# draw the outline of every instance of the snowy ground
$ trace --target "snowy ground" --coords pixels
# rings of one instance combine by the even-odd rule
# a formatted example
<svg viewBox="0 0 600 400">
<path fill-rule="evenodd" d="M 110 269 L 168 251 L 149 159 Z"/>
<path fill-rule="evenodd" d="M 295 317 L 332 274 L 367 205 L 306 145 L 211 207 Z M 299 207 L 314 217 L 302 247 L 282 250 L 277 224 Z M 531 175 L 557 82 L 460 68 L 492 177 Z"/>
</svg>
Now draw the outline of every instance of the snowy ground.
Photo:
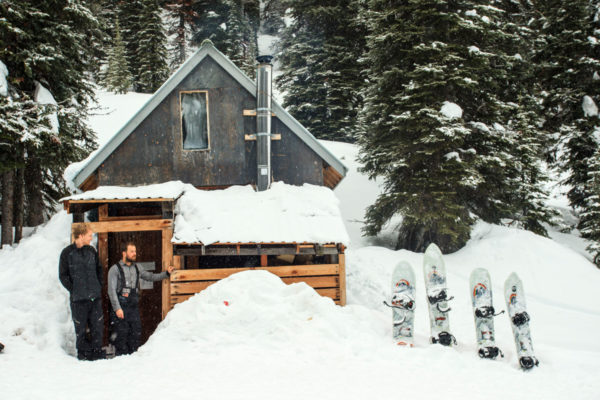
<svg viewBox="0 0 600 400">
<path fill-rule="evenodd" d="M 373 246 L 373 242 L 359 237 L 364 208 L 378 195 L 378 185 L 356 172 L 355 146 L 328 142 L 324 143 L 350 167 L 349 175 L 336 190 L 352 244 L 347 252 L 348 306 L 338 307 L 303 284 L 285 286 L 278 277 L 262 271 L 244 272 L 219 282 L 188 301 L 176 306 L 138 354 L 95 362 L 79 362 L 74 357 L 73 329 L 68 309 L 68 296 L 57 280 L 57 259 L 62 248 L 68 244 L 70 217 L 62 211 L 17 247 L 0 250 L 0 340 L 8 346 L 0 356 L 0 376 L 2 399 L 104 399 L 112 395 L 129 398 L 234 399 L 353 399 L 430 398 L 461 399 L 475 396 L 490 399 L 600 399 L 600 343 L 596 338 L 600 327 L 600 304 L 596 296 L 600 285 L 600 273 L 582 253 L 585 245 L 576 235 L 554 234 L 550 240 L 521 230 L 478 223 L 466 248 L 445 257 L 453 309 L 450 313 L 452 331 L 458 340 L 458 347 L 450 349 L 428 344 L 428 324 L 423 287 L 421 254 Z M 541 366 L 527 373 L 518 369 L 507 315 L 496 317 L 496 341 L 507 356 L 499 361 L 480 360 L 476 354 L 474 325 L 469 297 L 468 277 L 475 267 L 487 267 L 492 275 L 495 308 L 504 308 L 502 289 L 505 277 L 516 270 L 524 281 L 530 314 L 533 344 Z M 416 348 L 400 348 L 391 341 L 391 312 L 380 303 L 389 296 L 391 269 L 402 259 L 411 263 L 417 275 Z"/>
</svg>

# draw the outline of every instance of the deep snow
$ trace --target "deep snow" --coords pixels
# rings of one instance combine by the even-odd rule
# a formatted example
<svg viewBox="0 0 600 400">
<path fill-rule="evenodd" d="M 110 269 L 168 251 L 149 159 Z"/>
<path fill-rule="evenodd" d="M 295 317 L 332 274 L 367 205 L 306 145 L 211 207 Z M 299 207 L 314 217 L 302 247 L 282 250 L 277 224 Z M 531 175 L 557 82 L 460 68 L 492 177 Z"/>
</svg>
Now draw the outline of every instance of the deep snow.
<svg viewBox="0 0 600 400">
<path fill-rule="evenodd" d="M 16 247 L 0 250 L 0 340 L 8 346 L 0 356 L 0 378 L 3 399 L 104 399 L 108 397 L 206 399 L 377 399 L 400 398 L 412 399 L 481 397 L 487 399 L 599 399 L 600 344 L 596 338 L 600 327 L 600 307 L 597 299 L 600 271 L 580 252 L 585 243 L 575 235 L 553 234 L 551 240 L 517 229 L 478 223 L 466 248 L 445 257 L 451 301 L 451 327 L 459 345 L 453 349 L 428 344 L 429 326 L 423 287 L 422 254 L 368 245 L 387 242 L 392 233 L 385 233 L 378 240 L 361 239 L 359 228 L 365 207 L 378 195 L 379 187 L 356 171 L 354 145 L 324 142 L 351 170 L 335 192 L 341 201 L 341 211 L 353 244 L 347 252 L 348 307 L 339 307 L 304 284 L 284 285 L 279 278 L 264 271 L 243 272 L 221 281 L 173 309 L 147 343 L 134 355 L 94 362 L 78 362 L 74 357 L 73 329 L 69 314 L 67 293 L 58 282 L 57 263 L 60 250 L 68 244 L 71 217 L 63 211 Z M 468 286 L 469 273 L 476 267 L 487 267 L 492 277 L 495 309 L 504 309 L 502 286 L 511 271 L 517 271 L 524 283 L 531 320 L 533 345 L 541 366 L 529 372 L 519 371 L 507 315 L 496 317 L 496 340 L 507 357 L 496 361 L 482 360 L 476 355 L 474 326 Z M 381 304 L 389 296 L 390 278 L 394 265 L 403 259 L 413 265 L 417 279 L 417 305 L 415 319 L 415 348 L 396 347 L 391 338 L 391 311 Z"/>
</svg>

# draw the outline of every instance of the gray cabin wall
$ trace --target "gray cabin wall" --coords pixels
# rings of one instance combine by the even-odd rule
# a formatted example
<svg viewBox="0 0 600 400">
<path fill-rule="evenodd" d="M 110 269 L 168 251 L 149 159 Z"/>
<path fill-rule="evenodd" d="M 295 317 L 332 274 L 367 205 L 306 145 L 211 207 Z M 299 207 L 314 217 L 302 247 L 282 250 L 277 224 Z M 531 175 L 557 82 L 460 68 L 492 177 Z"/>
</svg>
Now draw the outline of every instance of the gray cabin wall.
<svg viewBox="0 0 600 400">
<path fill-rule="evenodd" d="M 248 92 L 211 58 L 207 56 L 123 142 L 102 164 L 98 170 L 99 184 L 130 186 L 178 180 L 198 186 L 221 186 L 255 184 L 256 180 L 256 142 L 244 140 L 244 135 L 256 132 L 256 117 L 243 117 L 243 109 L 254 109 L 257 105 L 253 94 Z M 272 156 L 273 180 L 298 185 L 305 183 L 323 185 L 323 160 L 286 126 L 274 116 L 272 126 L 272 133 L 281 133 L 281 141 L 272 141 Z M 179 93 L 188 90 L 208 90 L 210 148 L 206 150 L 183 150 Z"/>
</svg>

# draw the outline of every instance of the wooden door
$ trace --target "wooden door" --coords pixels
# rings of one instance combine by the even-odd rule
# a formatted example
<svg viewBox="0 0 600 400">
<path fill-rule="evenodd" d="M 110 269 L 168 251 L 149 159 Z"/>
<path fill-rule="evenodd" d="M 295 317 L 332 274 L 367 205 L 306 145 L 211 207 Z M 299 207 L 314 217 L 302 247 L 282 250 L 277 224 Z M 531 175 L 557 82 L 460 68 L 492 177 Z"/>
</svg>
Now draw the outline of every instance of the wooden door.
<svg viewBox="0 0 600 400">
<path fill-rule="evenodd" d="M 147 231 L 143 232 L 117 232 L 108 234 L 108 253 L 109 267 L 118 262 L 122 257 L 121 244 L 129 241 L 136 243 L 137 257 L 137 262 L 154 262 L 155 268 L 153 272 L 159 274 L 162 270 L 162 235 L 161 231 Z M 140 313 L 142 325 L 142 331 L 141 344 L 144 344 L 160 322 L 162 318 L 162 288 L 161 281 L 153 282 L 152 289 L 145 289 L 141 290 L 140 304 Z M 105 337 L 108 337 L 108 323 L 109 325 L 108 310 L 111 304 L 106 296 L 105 301 Z"/>
</svg>

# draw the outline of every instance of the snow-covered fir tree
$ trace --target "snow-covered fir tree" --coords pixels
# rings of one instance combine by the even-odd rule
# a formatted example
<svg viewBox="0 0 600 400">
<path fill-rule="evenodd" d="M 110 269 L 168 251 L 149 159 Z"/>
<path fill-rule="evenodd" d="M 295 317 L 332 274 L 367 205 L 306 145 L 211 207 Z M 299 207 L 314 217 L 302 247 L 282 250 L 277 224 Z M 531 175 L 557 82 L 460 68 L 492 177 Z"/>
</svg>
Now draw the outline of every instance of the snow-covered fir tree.
<svg viewBox="0 0 600 400">
<path fill-rule="evenodd" d="M 586 203 L 580 215 L 579 229 L 582 237 L 591 241 L 587 249 L 592 255 L 595 264 L 600 268 L 600 149 L 598 149 L 593 156 L 589 158 L 588 167 L 588 174 L 589 178 L 586 184 L 586 192 L 590 193 L 586 199 Z"/>
<path fill-rule="evenodd" d="M 200 0 L 194 3 L 194 10 L 198 15 L 195 21 L 192 43 L 199 45 L 206 39 L 211 40 L 215 46 L 230 59 L 251 78 L 255 76 L 257 49 L 257 36 L 260 14 L 258 0 Z"/>
<path fill-rule="evenodd" d="M 132 85 L 133 81 L 132 75 L 129 68 L 125 54 L 125 46 L 122 40 L 121 35 L 119 22 L 117 16 L 114 26 L 114 37 L 112 46 L 108 52 L 108 63 L 104 85 L 110 90 L 116 93 L 126 93 Z"/>
<path fill-rule="evenodd" d="M 280 90 L 285 93 L 283 106 L 317 138 L 323 139 L 353 142 L 356 138 L 357 115 L 362 103 L 362 89 L 365 78 L 358 60 L 365 50 L 364 31 L 364 24 L 357 18 L 359 6 L 358 2 L 353 0 L 335 1 L 297 0 L 285 2 L 289 16 L 295 21 L 283 31 L 279 45 L 281 51 L 279 57 L 281 75 L 275 80 Z"/>
<path fill-rule="evenodd" d="M 392 5 L 385 1 L 371 0 L 363 17 L 370 27 L 365 64 L 368 68 L 370 86 L 362 115 L 361 156 L 365 170 L 371 177 L 382 176 L 386 182 L 386 190 L 367 212 L 366 234 L 376 234 L 392 216 L 399 213 L 404 216 L 398 239 L 398 247 L 422 251 L 430 242 L 436 242 L 446 251 L 457 249 L 467 242 L 474 214 L 489 222 L 499 223 L 505 218 L 515 218 L 529 207 L 526 226 L 536 229 L 541 225 L 529 221 L 541 215 L 531 211 L 532 204 L 540 206 L 539 197 L 525 197 L 524 192 L 534 186 L 542 198 L 541 179 L 523 177 L 532 170 L 538 171 L 539 165 L 531 158 L 536 153 L 533 145 L 521 146 L 523 120 L 530 129 L 524 98 L 528 92 L 522 88 L 524 74 L 512 76 L 527 61 L 514 52 L 521 38 L 505 26 L 507 15 L 499 2 L 492 8 L 489 2 L 473 1 L 450 3 L 428 0 Z M 519 208 L 514 203 L 515 198 L 520 198 Z"/>
<path fill-rule="evenodd" d="M 54 210 L 55 200 L 67 192 L 62 176 L 65 166 L 84 157 L 95 147 L 95 135 L 84 123 L 88 105 L 93 96 L 93 88 L 86 76 L 95 68 L 93 63 L 95 36 L 100 35 L 98 21 L 80 0 L 43 1 L 14 1 L 0 3 L 0 58 L 7 67 L 9 84 L 13 91 L 9 100 L 3 99 L 3 107 L 17 107 L 20 111 L 12 110 L 10 114 L 28 116 L 20 135 L 14 139 L 15 146 L 3 146 L 2 151 L 10 151 L 24 168 L 24 173 L 14 174 L 27 181 L 25 198 L 27 225 L 34 226 L 43 222 L 46 214 Z M 46 113 L 53 114 L 49 119 L 41 116 Z M 10 118 L 3 122 L 9 123 Z"/>
<path fill-rule="evenodd" d="M 162 85 L 169 75 L 169 69 L 167 63 L 167 50 L 166 45 L 167 41 L 164 28 L 161 19 L 161 10 L 157 0 L 143 0 L 140 16 L 141 21 L 143 21 L 141 29 L 136 35 L 138 45 L 136 55 L 138 65 L 137 76 L 137 83 L 138 91 L 146 93 L 153 93 Z"/>
<path fill-rule="evenodd" d="M 555 152 L 561 168 L 566 171 L 568 176 L 565 182 L 571 188 L 567 194 L 571 206 L 577 208 L 585 206 L 587 197 L 591 194 L 585 191 L 588 174 L 588 158 L 594 154 L 597 148 L 597 144 L 593 137 L 595 121 L 587 115 L 600 100 L 600 64 L 598 54 L 599 39 L 594 26 L 595 11 L 588 0 L 573 0 L 565 1 L 550 0 L 543 2 L 536 2 L 538 17 L 535 24 L 541 33 L 538 50 L 535 61 L 539 66 L 537 77 L 545 92 L 544 103 L 544 129 L 554 138 L 556 145 Z"/>
<path fill-rule="evenodd" d="M 144 7 L 142 0 L 128 0 L 119 2 L 117 13 L 120 23 L 122 38 L 125 44 L 127 61 L 133 77 L 134 89 L 137 90 L 139 81 L 140 62 L 138 58 L 139 41 L 138 34 L 144 27 L 144 21 L 142 20 L 141 13 Z"/>
<path fill-rule="evenodd" d="M 190 49 L 189 43 L 192 33 L 193 22 L 197 14 L 194 10 L 193 6 L 194 0 L 170 0 L 165 5 L 169 18 L 167 32 L 171 38 L 168 49 L 169 57 L 169 66 L 172 71 L 176 70 L 179 66 L 183 64 L 189 55 Z"/>
</svg>

